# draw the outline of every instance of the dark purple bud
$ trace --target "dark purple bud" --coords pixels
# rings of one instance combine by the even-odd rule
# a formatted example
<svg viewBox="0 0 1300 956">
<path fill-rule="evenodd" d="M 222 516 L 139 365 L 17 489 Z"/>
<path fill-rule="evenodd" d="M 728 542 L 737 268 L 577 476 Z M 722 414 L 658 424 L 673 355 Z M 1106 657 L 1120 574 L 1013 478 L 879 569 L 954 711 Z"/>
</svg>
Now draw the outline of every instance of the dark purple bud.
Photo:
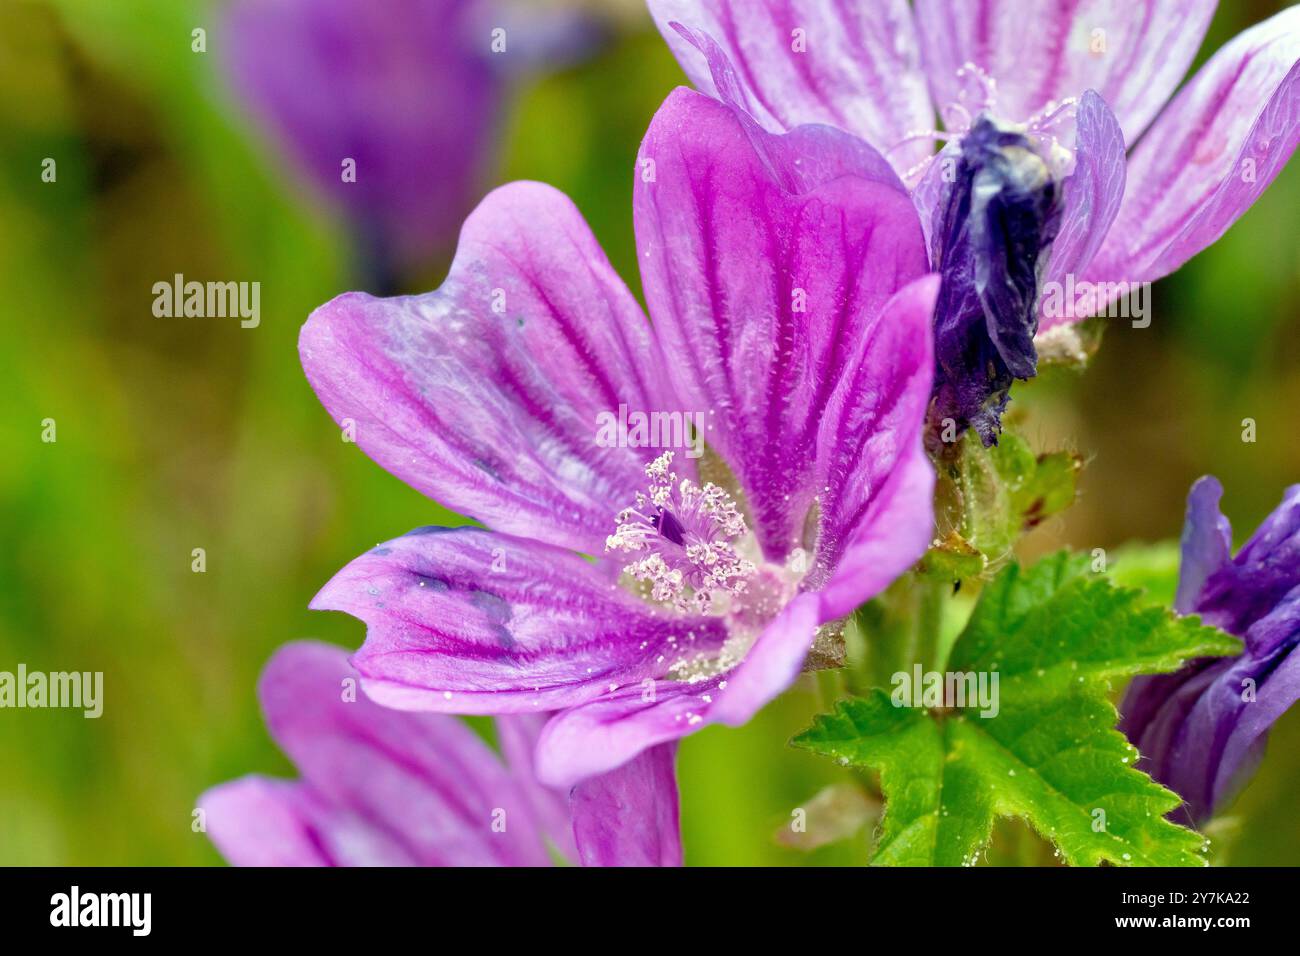
<svg viewBox="0 0 1300 956">
<path fill-rule="evenodd" d="M 1012 381 L 1036 375 L 1037 298 L 1041 273 L 1060 224 L 1060 190 L 1049 167 L 1023 133 L 1001 127 L 982 114 L 962 140 L 954 179 L 934 232 L 934 261 L 943 279 L 936 310 L 936 419 L 953 418 L 961 428 L 974 426 L 986 445 L 995 443 Z"/>
</svg>

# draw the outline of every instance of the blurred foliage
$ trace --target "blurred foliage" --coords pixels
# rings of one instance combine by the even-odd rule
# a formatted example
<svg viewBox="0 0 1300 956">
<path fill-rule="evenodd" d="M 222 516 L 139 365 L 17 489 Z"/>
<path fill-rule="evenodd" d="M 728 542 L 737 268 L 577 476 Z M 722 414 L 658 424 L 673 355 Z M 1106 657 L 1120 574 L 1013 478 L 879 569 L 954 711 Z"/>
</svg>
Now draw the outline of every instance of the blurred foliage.
<svg viewBox="0 0 1300 956">
<path fill-rule="evenodd" d="M 0 669 L 104 670 L 106 707 L 98 721 L 64 710 L 0 712 L 0 864 L 200 864 L 220 861 L 205 837 L 189 829 L 195 797 L 210 785 L 248 772 L 291 773 L 264 730 L 253 693 L 260 667 L 280 642 L 309 635 L 356 647 L 363 627 L 345 616 L 307 612 L 310 596 L 352 555 L 416 525 L 459 520 L 369 462 L 320 409 L 298 366 L 296 334 L 309 310 L 355 285 L 343 230 L 264 144 L 225 91 L 213 55 L 190 52 L 190 29 L 207 24 L 211 51 L 221 42 L 212 6 L 192 0 L 8 0 L 0 8 L 0 373 L 6 388 L 0 431 Z M 1080 549 L 1177 538 L 1186 488 L 1200 473 L 1218 474 L 1239 536 L 1249 531 L 1300 473 L 1293 415 L 1300 402 L 1300 262 L 1295 239 L 1300 171 L 1294 163 L 1219 245 L 1155 288 L 1150 329 L 1114 324 L 1085 373 L 1056 371 L 1013 393 L 1017 427 L 1035 454 L 1064 450 L 1083 456 L 1078 504 L 1038 525 L 1025 546 L 1027 556 L 1067 545 Z M 510 101 L 494 183 L 523 177 L 548 181 L 574 197 L 617 268 L 639 295 L 629 198 L 636 150 L 654 109 L 683 77 L 645 16 L 631 13 L 622 32 L 585 63 L 529 81 Z M 806 853 L 772 837 L 799 806 L 855 775 L 785 746 L 835 692 L 834 679 L 807 680 L 741 730 L 713 727 L 684 742 L 680 763 L 686 848 L 692 864 L 855 863 L 865 859 L 864 833 Z M 1291 808 L 1300 784 L 1300 712 L 1279 724 L 1261 774 L 1237 803 L 1233 864 L 1300 862 L 1300 827 Z M 176 273 L 261 282 L 262 325 L 247 330 L 230 320 L 154 318 L 151 285 Z M 1206 51 L 1277 7 L 1243 2 L 1221 9 Z M 989 862 L 1039 859 L 1040 851 L 1011 830 Z M 410 292 L 436 286 L 447 265 L 433 260 Z M 57 184 L 40 182 L 43 158 L 57 157 Z M 191 549 L 206 548 L 207 573 L 191 573 Z M 1258 442 L 1242 444 L 1241 419 L 1258 421 Z M 39 440 L 43 419 L 57 420 L 57 444 Z"/>
</svg>

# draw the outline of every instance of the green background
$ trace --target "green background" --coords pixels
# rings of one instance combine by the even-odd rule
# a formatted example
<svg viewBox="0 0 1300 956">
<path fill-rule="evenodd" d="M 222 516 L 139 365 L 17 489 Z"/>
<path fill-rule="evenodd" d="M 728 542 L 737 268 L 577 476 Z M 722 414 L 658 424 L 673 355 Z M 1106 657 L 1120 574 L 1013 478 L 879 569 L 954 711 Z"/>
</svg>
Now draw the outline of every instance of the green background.
<svg viewBox="0 0 1300 956">
<path fill-rule="evenodd" d="M 292 773 L 263 728 L 253 692 L 258 672 L 277 644 L 309 636 L 357 647 L 363 625 L 342 615 L 307 612 L 309 598 L 347 560 L 379 541 L 450 516 L 345 444 L 300 373 L 297 331 L 311 309 L 354 285 L 341 226 L 261 140 L 225 90 L 214 53 L 192 54 L 189 31 L 217 21 L 210 5 L 179 0 L 0 1 L 0 669 L 104 671 L 105 711 L 98 721 L 68 710 L 0 710 L 0 864 L 218 864 L 207 838 L 190 830 L 194 798 L 209 785 L 249 772 Z M 1026 541 L 1027 554 L 1067 544 L 1080 550 L 1177 537 L 1187 486 L 1208 471 L 1224 480 L 1227 510 L 1241 539 L 1300 475 L 1295 413 L 1300 403 L 1300 261 L 1296 240 L 1300 169 L 1294 162 L 1225 239 L 1153 290 L 1153 325 L 1142 331 L 1114 322 L 1086 373 L 1051 372 L 1014 392 L 1020 430 L 1041 450 L 1070 446 L 1088 457 L 1079 504 Z M 617 35 L 584 63 L 521 82 L 507 104 L 495 168 L 485 171 L 484 186 L 519 178 L 546 180 L 572 195 L 628 284 L 638 290 L 629 199 L 637 145 L 657 105 L 684 78 L 636 3 L 623 5 Z M 710 728 L 682 744 L 680 767 L 687 860 L 693 864 L 846 863 L 865 858 L 865 834 L 809 854 L 777 845 L 772 834 L 819 788 L 845 777 L 834 765 L 784 746 L 821 705 L 815 684 L 799 685 L 742 729 Z M 1261 773 L 1232 809 L 1225 860 L 1245 864 L 1300 864 L 1300 711 L 1280 722 Z M 235 320 L 154 318 L 151 285 L 174 274 L 261 282 L 261 327 L 244 331 Z M 1201 56 L 1280 5 L 1236 1 L 1221 8 Z M 435 257 L 411 292 L 435 287 L 446 269 Z M 1022 847 L 1033 838 L 1003 824 L 999 846 Z M 58 184 L 40 182 L 41 159 L 58 157 Z M 191 549 L 207 549 L 207 573 L 191 572 Z M 56 419 L 58 443 L 41 442 L 41 421 Z M 1258 441 L 1242 443 L 1241 420 L 1257 420 Z"/>
</svg>

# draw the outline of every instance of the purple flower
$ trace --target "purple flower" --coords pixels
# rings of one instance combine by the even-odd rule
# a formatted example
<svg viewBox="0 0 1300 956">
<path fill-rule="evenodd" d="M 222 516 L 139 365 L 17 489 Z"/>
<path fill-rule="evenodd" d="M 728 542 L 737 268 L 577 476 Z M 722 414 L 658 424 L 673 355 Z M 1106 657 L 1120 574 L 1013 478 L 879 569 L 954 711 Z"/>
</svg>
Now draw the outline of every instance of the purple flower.
<svg viewBox="0 0 1300 956">
<path fill-rule="evenodd" d="M 831 124 L 863 137 L 887 155 L 913 191 L 944 286 L 936 312 L 936 415 L 975 426 L 987 443 L 995 438 L 1010 382 L 1036 374 L 1037 348 L 1047 334 L 1059 350 L 1078 351 L 1068 324 L 1096 313 L 1140 284 L 1165 276 L 1220 237 L 1276 177 L 1300 139 L 1300 7 L 1291 7 L 1241 34 L 1215 54 L 1171 100 L 1203 38 L 1215 8 L 1214 0 L 1085 0 L 1069 3 L 981 0 L 897 0 L 648 0 L 657 25 L 697 88 L 742 108 L 773 132 L 812 122 Z M 954 138 L 935 160 L 934 140 Z M 933 133 L 936 111 L 948 132 Z"/>
<path fill-rule="evenodd" d="M 325 406 L 376 462 L 417 489 L 491 528 L 424 528 L 380 546 L 352 562 L 321 591 L 311 606 L 348 612 L 368 623 L 366 642 L 353 659 L 372 698 L 391 707 L 466 713 L 558 713 L 546 726 L 538 746 L 538 776 L 559 787 L 618 766 L 647 748 L 714 722 L 740 724 L 793 681 L 815 640 L 912 564 L 931 541 L 933 475 L 921 437 L 931 386 L 931 315 L 936 289 L 914 208 L 879 154 L 851 135 L 816 125 L 773 136 L 716 100 L 678 89 L 657 112 L 639 154 L 633 198 L 637 243 L 651 326 L 568 198 L 543 184 L 515 182 L 490 194 L 466 222 L 448 279 L 433 294 L 385 299 L 345 294 L 313 312 L 299 339 L 304 371 Z M 602 441 L 600 423 L 624 409 L 655 418 L 662 428 Z M 710 451 L 697 463 L 688 436 L 664 430 L 675 414 L 698 423 Z"/>
<path fill-rule="evenodd" d="M 487 18 L 489 5 L 479 0 L 396 0 L 382 4 L 359 0 L 239 0 L 230 8 L 225 25 L 225 64 L 233 85 L 270 135 L 322 193 L 347 214 L 369 269 L 381 275 L 417 263 L 448 240 L 474 200 L 493 139 L 504 84 L 490 53 L 492 23 Z M 354 164 L 354 177 L 345 166 L 346 160 Z"/>
<path fill-rule="evenodd" d="M 261 866 L 478 865 L 549 865 L 547 842 L 568 859 L 588 865 L 681 865 L 673 744 L 653 748 L 618 770 L 576 786 L 568 796 L 538 784 L 531 769 L 532 746 L 541 725 L 538 715 L 521 715 L 497 721 L 505 764 L 458 718 L 434 714 L 414 714 L 382 708 L 357 690 L 357 676 L 338 647 L 302 641 L 282 647 L 267 666 L 258 691 L 271 733 L 300 770 L 301 780 L 250 776 L 215 787 L 200 798 L 208 835 L 232 864 Z"/>
<path fill-rule="evenodd" d="M 1182 567 L 1175 608 L 1181 614 L 1199 614 L 1204 621 L 1244 638 L 1245 651 L 1236 658 L 1195 660 L 1173 674 L 1134 679 L 1123 702 L 1121 727 L 1142 753 L 1139 766 L 1183 796 L 1185 818 L 1199 826 L 1230 801 L 1250 777 L 1262 757 L 1269 727 L 1300 697 L 1300 569 L 1300 485 L 1289 488 L 1282 502 L 1234 557 L 1231 553 L 1231 528 L 1218 508 L 1223 489 L 1216 479 L 1204 477 L 1190 491 L 1182 543 Z"/>
</svg>

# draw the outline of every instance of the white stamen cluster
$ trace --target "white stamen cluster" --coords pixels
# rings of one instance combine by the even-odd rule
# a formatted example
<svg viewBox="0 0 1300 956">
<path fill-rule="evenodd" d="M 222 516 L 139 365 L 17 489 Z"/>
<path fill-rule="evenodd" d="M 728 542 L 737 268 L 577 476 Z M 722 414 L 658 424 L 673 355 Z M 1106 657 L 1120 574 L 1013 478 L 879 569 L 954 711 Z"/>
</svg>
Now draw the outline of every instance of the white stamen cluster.
<svg viewBox="0 0 1300 956">
<path fill-rule="evenodd" d="M 737 553 L 736 544 L 748 531 L 744 517 L 726 491 L 711 482 L 700 486 L 689 478 L 680 480 L 671 467 L 674 452 L 668 451 L 646 466 L 645 472 L 650 481 L 647 493 L 637 492 L 635 505 L 618 513 L 616 531 L 606 539 L 606 550 L 644 554 L 624 566 L 624 571 L 636 581 L 650 584 L 651 598 L 685 613 L 711 613 L 717 594 L 740 595 L 756 567 Z M 680 543 L 670 539 L 662 530 L 668 521 L 680 527 Z"/>
<path fill-rule="evenodd" d="M 975 63 L 967 62 L 955 72 L 960 85 L 956 100 L 940 107 L 940 113 L 945 129 L 941 131 L 925 129 L 908 131 L 900 141 L 889 148 L 887 154 L 916 139 L 959 140 L 967 134 L 980 113 L 997 114 L 997 81 Z M 1020 123 L 999 119 L 999 126 L 1018 130 L 1036 138 L 1043 158 L 1051 169 L 1054 178 L 1061 179 L 1073 170 L 1074 151 L 1063 144 L 1054 130 L 1061 121 L 1074 116 L 1078 103 L 1076 96 L 1059 101 L 1050 101 L 1033 116 Z M 910 187 L 915 186 L 939 154 L 932 154 L 905 172 L 901 177 Z"/>
</svg>

